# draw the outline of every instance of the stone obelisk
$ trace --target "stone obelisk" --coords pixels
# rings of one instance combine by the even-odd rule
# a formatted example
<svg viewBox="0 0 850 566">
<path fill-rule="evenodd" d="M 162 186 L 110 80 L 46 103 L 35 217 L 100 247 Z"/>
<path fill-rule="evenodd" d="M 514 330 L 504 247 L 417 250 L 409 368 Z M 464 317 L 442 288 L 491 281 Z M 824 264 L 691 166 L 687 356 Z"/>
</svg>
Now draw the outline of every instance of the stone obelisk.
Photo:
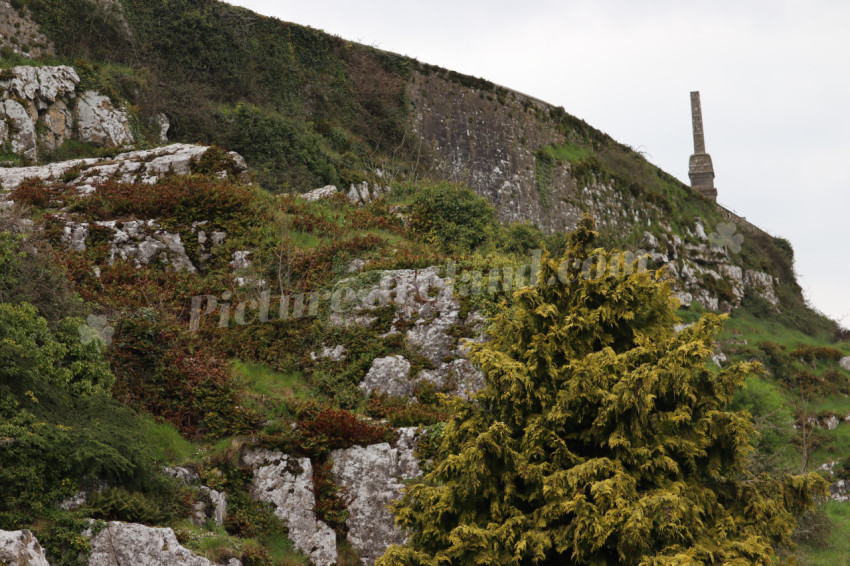
<svg viewBox="0 0 850 566">
<path fill-rule="evenodd" d="M 714 174 L 712 162 L 710 155 L 706 153 L 699 91 L 690 92 L 692 114 L 694 145 L 694 154 L 690 156 L 689 165 L 689 175 L 692 188 L 712 200 L 716 200 L 717 191 L 714 185 Z"/>
</svg>

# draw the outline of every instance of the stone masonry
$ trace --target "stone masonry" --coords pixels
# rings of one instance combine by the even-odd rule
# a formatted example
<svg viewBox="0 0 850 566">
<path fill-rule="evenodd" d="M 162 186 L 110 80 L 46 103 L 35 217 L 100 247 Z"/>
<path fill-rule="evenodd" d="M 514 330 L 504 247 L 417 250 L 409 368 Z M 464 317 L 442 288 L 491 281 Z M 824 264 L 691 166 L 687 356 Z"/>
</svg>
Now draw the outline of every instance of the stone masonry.
<svg viewBox="0 0 850 566">
<path fill-rule="evenodd" d="M 689 172 L 692 188 L 707 197 L 716 200 L 717 191 L 714 185 L 714 171 L 710 155 L 706 153 L 701 108 L 700 95 L 697 90 L 690 93 L 691 99 L 694 145 L 694 154 L 690 156 L 689 165 Z"/>
</svg>

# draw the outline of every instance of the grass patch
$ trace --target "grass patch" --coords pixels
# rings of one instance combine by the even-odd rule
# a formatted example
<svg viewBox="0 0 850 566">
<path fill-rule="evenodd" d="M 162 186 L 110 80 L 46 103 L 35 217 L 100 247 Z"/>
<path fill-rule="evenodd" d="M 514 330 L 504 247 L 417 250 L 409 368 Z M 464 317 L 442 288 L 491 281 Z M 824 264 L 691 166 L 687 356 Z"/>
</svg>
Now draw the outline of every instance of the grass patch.
<svg viewBox="0 0 850 566">
<path fill-rule="evenodd" d="M 197 452 L 197 447 L 191 442 L 183 438 L 173 424 L 165 422 L 161 423 L 156 422 L 151 418 L 146 418 L 143 424 L 145 436 L 155 459 L 159 462 L 165 464 L 180 464 L 192 458 L 193 454 Z"/>
<path fill-rule="evenodd" d="M 310 388 L 300 372 L 294 372 L 284 373 L 272 370 L 264 365 L 233 360 L 232 365 L 234 371 L 244 386 L 248 403 L 264 414 L 273 417 L 280 417 L 288 414 L 289 401 L 296 399 L 308 400 L 312 397 Z"/>
<path fill-rule="evenodd" d="M 850 531 L 850 505 L 843 502 L 829 501 L 822 506 L 832 525 L 828 542 L 825 548 L 814 548 L 807 546 L 800 546 L 801 564 L 815 566 L 844 566 L 850 563 L 850 539 L 847 535 Z"/>
</svg>

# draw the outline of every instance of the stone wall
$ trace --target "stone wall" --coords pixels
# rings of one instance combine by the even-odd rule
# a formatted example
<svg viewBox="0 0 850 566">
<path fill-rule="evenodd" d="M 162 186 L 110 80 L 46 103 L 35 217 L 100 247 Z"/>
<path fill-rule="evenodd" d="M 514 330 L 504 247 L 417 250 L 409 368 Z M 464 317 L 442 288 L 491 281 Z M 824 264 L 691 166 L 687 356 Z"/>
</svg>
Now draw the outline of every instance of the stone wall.
<svg viewBox="0 0 850 566">
<path fill-rule="evenodd" d="M 720 227 L 698 223 L 696 228 L 675 228 L 670 213 L 639 191 L 633 193 L 593 173 L 578 174 L 570 162 L 558 160 L 549 161 L 545 191 L 540 187 L 538 151 L 546 146 L 564 144 L 569 141 L 549 116 L 560 111 L 537 99 L 499 87 L 483 90 L 440 75 L 416 72 L 409 83 L 408 92 L 411 103 L 410 125 L 419 138 L 423 151 L 432 160 L 436 176 L 464 184 L 493 203 L 502 222 L 529 220 L 548 233 L 573 230 L 585 211 L 594 217 L 600 230 L 622 246 L 627 237 L 643 235 L 641 242 L 631 241 L 630 252 L 650 252 L 656 268 L 666 266 L 679 297 L 686 306 L 694 301 L 709 309 L 726 311 L 739 306 L 746 291 L 751 290 L 775 305 L 779 303 L 777 287 L 783 283 L 771 274 L 745 265 L 738 254 L 741 250 L 713 237 Z M 762 231 L 732 213 L 717 207 L 714 217 L 725 220 L 737 234 L 766 236 Z M 597 131 L 594 136 L 602 140 L 604 135 Z"/>
</svg>

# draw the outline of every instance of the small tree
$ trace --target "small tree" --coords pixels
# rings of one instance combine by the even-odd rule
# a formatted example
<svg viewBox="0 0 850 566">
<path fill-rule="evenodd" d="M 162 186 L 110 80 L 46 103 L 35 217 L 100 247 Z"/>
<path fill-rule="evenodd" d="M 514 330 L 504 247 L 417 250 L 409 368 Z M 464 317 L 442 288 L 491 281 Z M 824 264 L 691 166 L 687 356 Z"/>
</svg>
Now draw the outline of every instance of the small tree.
<svg viewBox="0 0 850 566">
<path fill-rule="evenodd" d="M 723 318 L 706 314 L 694 327 L 675 333 L 675 303 L 668 286 L 634 270 L 603 268 L 615 256 L 593 247 L 593 221 L 586 217 L 571 236 L 565 261 L 544 259 L 538 285 L 517 291 L 514 305 L 494 319 L 488 343 L 473 346 L 472 359 L 482 367 L 488 385 L 470 402 L 454 400 L 454 415 L 444 430 L 440 462 L 395 505 L 398 523 L 412 534 L 405 545 L 391 547 L 378 566 L 416 565 L 713 564 L 771 564 L 775 546 L 790 545 L 796 515 L 825 493 L 825 482 L 816 475 L 773 477 L 749 474 L 746 467 L 754 430 L 749 413 L 729 411 L 728 403 L 747 375 L 760 371 L 758 364 L 739 363 L 715 374 L 706 363 Z M 603 271 L 600 277 L 588 277 L 595 267 Z"/>
</svg>

